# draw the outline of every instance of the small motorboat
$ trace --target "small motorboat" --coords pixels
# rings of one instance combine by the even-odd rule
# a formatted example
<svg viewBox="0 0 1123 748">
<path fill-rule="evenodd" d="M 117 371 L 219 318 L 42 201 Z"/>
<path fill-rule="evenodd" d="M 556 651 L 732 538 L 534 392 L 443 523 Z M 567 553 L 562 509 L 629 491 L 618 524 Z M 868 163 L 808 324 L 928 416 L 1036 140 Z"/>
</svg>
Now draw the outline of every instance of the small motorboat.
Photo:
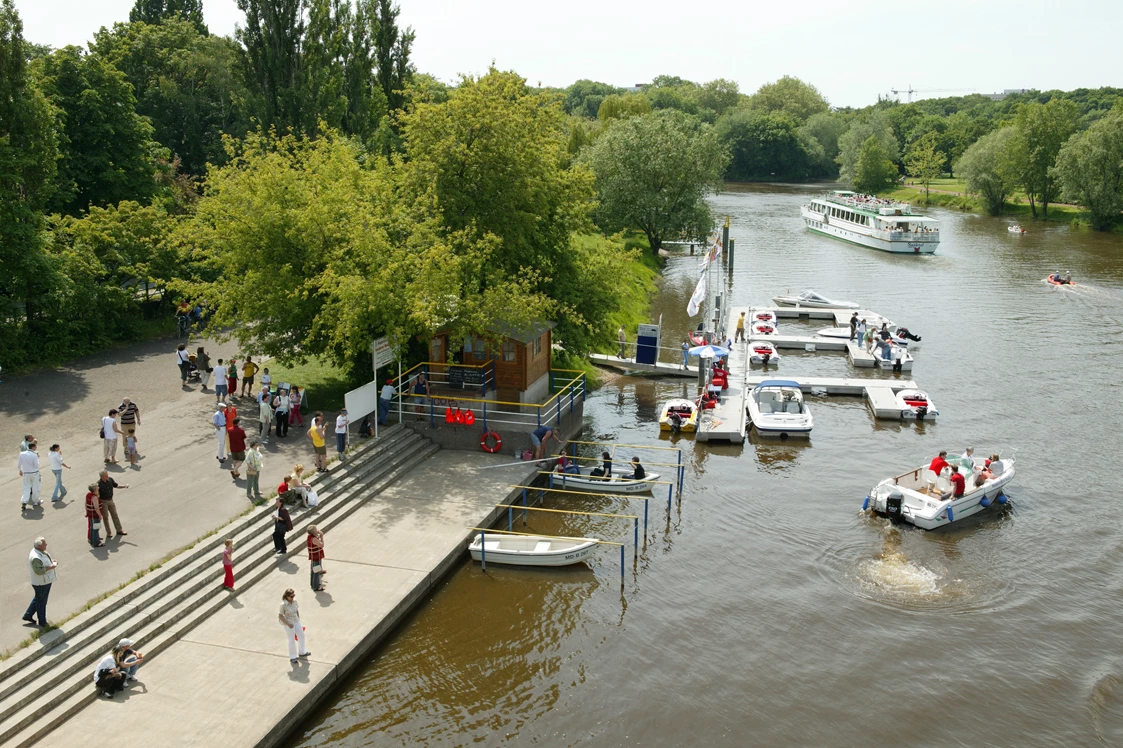
<svg viewBox="0 0 1123 748">
<path fill-rule="evenodd" d="M 751 319 L 752 323 L 759 323 L 757 322 L 769 323 L 778 329 L 778 316 L 774 311 L 761 309 L 759 310 L 754 310 L 751 314 Z"/>
<path fill-rule="evenodd" d="M 815 334 L 820 337 L 839 339 L 849 339 L 851 335 L 849 327 L 830 327 L 818 330 Z"/>
<path fill-rule="evenodd" d="M 766 366 L 770 364 L 778 364 L 781 357 L 774 345 L 764 342 L 754 342 L 750 345 L 749 352 L 749 358 L 750 364 Z"/>
<path fill-rule="evenodd" d="M 509 565 L 543 567 L 555 567 L 581 563 L 591 557 L 599 541 L 591 538 L 563 538 L 528 535 L 505 535 L 498 533 L 482 533 L 474 536 L 468 547 L 473 560 L 480 561 L 486 556 L 486 562 Z"/>
<path fill-rule="evenodd" d="M 753 320 L 750 325 L 750 335 L 772 335 L 777 333 L 777 325 L 773 322 Z"/>
<path fill-rule="evenodd" d="M 703 333 L 699 332 L 690 332 L 687 336 L 693 345 L 696 346 L 704 345 L 706 341 Z"/>
<path fill-rule="evenodd" d="M 749 418 L 760 436 L 778 436 L 782 439 L 809 436 L 813 426 L 813 419 L 804 402 L 800 386 L 796 382 L 788 380 L 765 380 L 751 390 L 748 402 Z"/>
<path fill-rule="evenodd" d="M 885 369 L 890 369 L 896 371 L 911 371 L 913 367 L 914 358 L 908 350 L 894 344 L 892 344 L 881 349 L 875 348 L 873 353 L 876 365 L 880 368 Z"/>
<path fill-rule="evenodd" d="M 1071 279 L 1070 273 L 1063 278 L 1059 277 L 1059 274 L 1049 275 L 1045 280 L 1048 284 L 1055 286 L 1074 286 L 1076 285 Z"/>
<path fill-rule="evenodd" d="M 698 412 L 697 406 L 692 400 L 682 399 L 671 399 L 666 402 L 661 411 L 659 422 L 661 431 L 680 432 L 694 432 L 697 426 Z"/>
<path fill-rule="evenodd" d="M 901 410 L 902 419 L 914 419 L 918 421 L 934 420 L 940 415 L 938 410 L 926 392 L 916 389 L 911 390 L 901 390 L 896 393 L 896 401 Z"/>
<path fill-rule="evenodd" d="M 859 309 L 859 304 L 849 301 L 832 300 L 813 291 L 809 290 L 797 295 L 782 295 L 773 297 L 773 302 L 779 306 L 823 308 Z"/>
<path fill-rule="evenodd" d="M 885 479 L 873 487 L 863 503 L 863 509 L 887 517 L 894 522 L 904 522 L 929 530 L 945 526 L 978 513 L 993 505 L 1004 505 L 1009 501 L 1002 490 L 1015 476 L 1015 461 L 1012 457 L 991 462 L 979 458 L 969 461 L 965 458 L 952 458 L 953 465 L 958 462 L 965 479 L 966 489 L 963 497 L 954 497 L 948 469 L 938 476 L 923 466 L 901 475 Z M 979 486 L 974 485 L 981 470 L 989 470 L 989 477 Z"/>
<path fill-rule="evenodd" d="M 1026 233 L 1026 230 L 1017 223 L 1010 225 L 1007 229 L 1009 233 L 1017 234 L 1021 235 Z"/>
<path fill-rule="evenodd" d="M 598 475 L 592 475 L 590 469 L 583 470 L 571 465 L 566 471 L 549 473 L 550 487 L 598 493 L 611 493 L 630 494 L 651 492 L 655 485 L 653 482 L 658 480 L 660 474 L 648 472 L 643 479 L 638 480 L 622 475 L 613 475 L 608 478 Z"/>
</svg>

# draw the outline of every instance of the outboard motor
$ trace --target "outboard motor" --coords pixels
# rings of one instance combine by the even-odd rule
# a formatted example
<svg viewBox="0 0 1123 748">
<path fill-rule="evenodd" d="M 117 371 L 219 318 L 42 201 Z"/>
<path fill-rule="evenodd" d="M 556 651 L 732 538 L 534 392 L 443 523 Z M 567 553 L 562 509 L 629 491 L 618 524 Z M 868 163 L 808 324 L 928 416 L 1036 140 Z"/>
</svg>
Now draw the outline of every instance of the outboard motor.
<svg viewBox="0 0 1123 748">
<path fill-rule="evenodd" d="M 916 407 L 916 417 L 917 421 L 924 421 L 925 418 L 928 412 L 928 407 L 925 405 Z"/>
<path fill-rule="evenodd" d="M 896 523 L 900 523 L 903 518 L 903 495 L 898 488 L 894 487 L 889 490 L 886 497 L 885 506 L 885 513 L 891 522 Z"/>
<path fill-rule="evenodd" d="M 680 432 L 682 420 L 681 416 L 676 412 L 672 411 L 669 416 L 670 427 L 673 434 L 677 434 Z"/>
<path fill-rule="evenodd" d="M 766 367 L 768 366 L 771 357 L 771 353 L 764 353 L 762 359 L 762 365 Z"/>
</svg>

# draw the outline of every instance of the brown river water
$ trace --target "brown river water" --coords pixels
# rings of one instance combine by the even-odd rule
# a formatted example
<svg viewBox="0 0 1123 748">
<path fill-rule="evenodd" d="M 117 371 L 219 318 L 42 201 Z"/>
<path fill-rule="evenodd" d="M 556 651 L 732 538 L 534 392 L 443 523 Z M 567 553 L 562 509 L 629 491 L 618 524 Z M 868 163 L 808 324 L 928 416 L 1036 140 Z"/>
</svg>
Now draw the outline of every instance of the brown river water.
<svg viewBox="0 0 1123 748">
<path fill-rule="evenodd" d="M 894 256 L 814 235 L 804 229 L 798 211 L 814 187 L 744 187 L 712 198 L 718 213 L 730 215 L 737 253 L 729 291 L 732 304 L 767 304 L 775 293 L 808 289 L 861 303 L 924 336 L 911 378 L 931 394 L 942 415 L 937 424 L 876 423 L 860 398 L 808 398 L 816 423 L 810 443 L 751 440 L 735 447 L 658 439 L 660 403 L 685 391 L 683 382 L 617 377 L 589 397 L 585 439 L 680 446 L 687 466 L 684 495 L 668 517 L 665 495 L 657 493 L 635 565 L 629 543 L 623 592 L 618 551 L 606 547 L 589 567 L 537 572 L 465 563 L 330 702 L 291 739 L 290 746 L 443 746 L 512 744 L 554 746 L 1072 746 L 1123 745 L 1123 526 L 1120 520 L 1123 333 L 1123 237 L 1030 222 L 1026 236 L 1009 235 L 1005 220 L 934 209 L 925 212 L 941 220 L 942 241 L 934 257 Z M 981 453 L 1017 454 L 1017 476 L 1007 491 L 1012 503 L 936 532 L 894 527 L 858 511 L 872 484 L 928 461 L 941 449 L 958 452 L 971 445 Z M 684 310 L 696 274 L 697 258 L 670 259 L 652 315 L 664 314 L 664 344 L 674 345 L 690 325 Z M 631 532 L 619 519 L 531 513 L 530 531 L 611 538 Z M 779 373 L 855 377 L 843 354 L 784 353 Z M 641 501 L 552 496 L 548 507 L 642 515 Z M 1073 272 L 1076 288 L 1054 289 L 1042 280 L 1055 269 Z M 781 332 L 811 331 L 827 324 L 781 320 Z"/>
</svg>

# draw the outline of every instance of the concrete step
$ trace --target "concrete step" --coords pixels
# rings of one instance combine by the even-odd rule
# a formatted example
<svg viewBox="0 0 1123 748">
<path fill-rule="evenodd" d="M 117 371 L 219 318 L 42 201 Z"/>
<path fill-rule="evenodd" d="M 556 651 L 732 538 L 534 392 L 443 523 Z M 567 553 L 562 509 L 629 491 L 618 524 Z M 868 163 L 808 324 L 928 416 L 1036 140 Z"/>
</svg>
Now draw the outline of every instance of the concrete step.
<svg viewBox="0 0 1123 748">
<path fill-rule="evenodd" d="M 92 638 L 83 646 L 66 649 L 66 663 L 50 661 L 50 667 L 26 684 L 27 688 L 0 701 L 0 745 L 29 745 L 98 696 L 90 678 L 93 666 L 121 636 L 116 634 L 107 641 Z M 205 571 L 189 591 L 179 590 L 158 610 L 126 614 L 116 619 L 121 632 L 126 632 L 149 660 L 223 606 L 234 596 L 220 588 L 221 567 L 208 560 L 206 566 L 214 571 Z M 365 499 L 377 494 L 437 451 L 439 447 L 426 441 L 419 447 L 414 446 L 414 440 L 409 440 L 409 450 L 396 450 L 370 475 L 372 480 L 350 496 L 354 501 L 335 501 L 331 511 L 308 513 L 294 527 L 294 532 L 303 531 L 313 519 L 326 529 L 336 525 L 359 508 Z M 269 536 L 239 558 L 239 589 L 245 589 L 271 574 L 277 564 Z M 303 544 L 294 544 L 285 558 L 305 554 Z"/>
<path fill-rule="evenodd" d="M 0 699 L 20 687 L 22 679 L 12 678 L 19 672 L 92 626 L 104 623 L 103 619 L 123 605 L 143 596 L 189 565 L 220 551 L 224 538 L 241 535 L 246 529 L 268 521 L 273 507 L 265 506 L 258 510 L 237 518 L 214 534 L 165 563 L 160 569 L 143 577 L 66 623 L 64 628 L 47 633 L 39 647 L 27 647 L 0 664 Z M 342 489 L 352 486 L 369 471 L 373 459 L 420 442 L 415 433 L 396 424 L 385 431 L 379 440 L 371 440 L 356 448 L 345 465 L 327 474 L 316 474 L 308 482 L 316 489 L 329 486 L 324 478 L 333 478 L 332 485 Z M 322 502 L 329 501 L 334 492 L 325 491 Z"/>
</svg>

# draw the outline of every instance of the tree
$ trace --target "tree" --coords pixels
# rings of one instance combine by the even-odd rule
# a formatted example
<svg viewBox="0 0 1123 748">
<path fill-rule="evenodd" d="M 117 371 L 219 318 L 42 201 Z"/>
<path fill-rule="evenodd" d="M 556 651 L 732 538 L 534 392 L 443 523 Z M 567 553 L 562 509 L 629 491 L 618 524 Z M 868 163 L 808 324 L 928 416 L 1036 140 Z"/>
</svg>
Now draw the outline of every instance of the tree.
<svg viewBox="0 0 1123 748">
<path fill-rule="evenodd" d="M 403 109 L 405 89 L 414 72 L 410 56 L 415 35 L 411 26 L 401 31 L 396 24 L 401 9 L 389 0 L 377 0 L 377 8 L 372 1 L 369 16 L 375 25 L 374 48 L 378 79 L 390 112 Z"/>
<path fill-rule="evenodd" d="M 58 111 L 58 129 L 61 157 L 59 161 L 58 188 L 51 203 L 52 209 L 73 215 L 93 205 L 103 206 L 130 199 L 146 202 L 155 191 L 155 163 L 152 143 L 153 129 L 147 119 L 137 114 L 133 89 L 122 73 L 98 54 L 84 54 L 78 47 L 67 46 L 34 63 L 33 68 L 41 88 Z"/>
<path fill-rule="evenodd" d="M 840 180 L 854 184 L 856 177 L 858 160 L 863 146 L 870 137 L 876 137 L 881 145 L 882 155 L 892 163 L 896 163 L 898 159 L 898 143 L 886 116 L 883 112 L 875 111 L 854 120 L 846 132 L 838 140 L 839 150 L 838 161 L 840 165 Z"/>
<path fill-rule="evenodd" d="M 916 178 L 924 186 L 926 202 L 929 197 L 929 189 L 931 181 L 939 177 L 946 159 L 943 153 L 937 150 L 938 132 L 931 131 L 913 143 L 904 159 L 905 166 L 908 174 Z"/>
<path fill-rule="evenodd" d="M 1015 183 L 1015 177 L 1009 161 L 1009 145 L 1015 134 L 1014 127 L 1007 127 L 982 137 L 969 147 L 956 163 L 955 169 L 966 181 L 968 190 L 981 196 L 987 211 L 990 215 L 998 215 L 1002 211 Z"/>
<path fill-rule="evenodd" d="M 650 100 L 642 94 L 611 94 L 603 99 L 597 111 L 597 119 L 604 122 L 616 119 L 624 119 L 635 116 L 639 116 L 650 113 L 653 109 Z"/>
<path fill-rule="evenodd" d="M 738 106 L 743 98 L 736 82 L 720 78 L 708 82 L 696 89 L 696 98 L 700 107 L 704 110 L 712 111 L 715 119 Z"/>
<path fill-rule="evenodd" d="M 871 135 L 862 145 L 856 165 L 853 185 L 856 190 L 868 193 L 876 193 L 890 186 L 896 181 L 898 174 L 896 166 L 887 156 L 887 152 L 881 140 L 875 135 Z"/>
<path fill-rule="evenodd" d="M 1014 123 L 1016 136 L 1009 146 L 1020 184 L 1029 198 L 1032 215 L 1037 218 L 1037 204 L 1041 203 L 1043 215 L 1047 217 L 1048 204 L 1056 198 L 1057 186 L 1052 171 L 1061 147 L 1076 130 L 1078 122 L 1078 111 L 1075 104 L 1066 100 L 1053 98 L 1045 104 L 1029 103 L 1019 107 Z"/>
<path fill-rule="evenodd" d="M 565 90 L 563 107 L 568 114 L 596 120 L 601 103 L 608 96 L 621 93 L 621 89 L 607 84 L 586 79 L 582 79 L 575 82 Z"/>
<path fill-rule="evenodd" d="M 140 22 L 152 25 L 156 25 L 170 19 L 177 19 L 190 22 L 201 35 L 209 35 L 203 16 L 202 0 L 135 0 L 134 6 L 130 13 L 129 18 L 130 23 Z"/>
<path fill-rule="evenodd" d="M 237 27 L 236 38 L 244 47 L 243 64 L 246 86 L 251 91 L 254 111 L 259 122 L 266 126 L 284 130 L 290 128 L 299 129 L 304 121 L 304 97 L 303 62 L 301 52 L 305 33 L 304 0 L 237 0 L 238 7 L 246 16 L 245 25 Z"/>
<path fill-rule="evenodd" d="M 945 120 L 945 127 L 939 138 L 938 149 L 946 153 L 949 175 L 955 176 L 955 165 L 968 148 L 975 142 L 994 128 L 989 119 L 978 117 L 972 117 L 961 111 L 957 111 L 948 116 Z"/>
<path fill-rule="evenodd" d="M 815 114 L 827 112 L 829 108 L 827 100 L 815 87 L 795 77 L 785 76 L 777 81 L 763 85 L 749 98 L 749 107 L 765 111 L 783 111 L 793 117 L 797 123 L 803 123 Z"/>
<path fill-rule="evenodd" d="M 836 160 L 839 154 L 839 137 L 847 131 L 849 124 L 845 116 L 839 113 L 821 112 L 810 117 L 799 129 L 799 133 L 808 154 L 810 175 L 838 177 L 838 164 Z"/>
<path fill-rule="evenodd" d="M 226 158 L 221 135 L 225 133 L 240 137 L 248 130 L 247 93 L 238 70 L 238 47 L 231 39 L 200 34 L 192 23 L 176 18 L 167 18 L 157 26 L 139 22 L 115 25 L 111 30 L 103 28 L 95 37 L 92 50 L 122 72 L 135 91 L 137 112 L 152 121 L 154 139 L 180 159 L 182 169 L 192 175 L 202 175 L 208 162 L 220 163 Z"/>
<path fill-rule="evenodd" d="M 670 110 L 618 122 L 585 151 L 585 161 L 595 172 L 599 201 L 596 212 L 598 224 L 605 230 L 638 229 L 646 235 L 653 251 L 657 251 L 666 238 L 681 236 L 704 239 L 713 226 L 713 218 L 705 197 L 717 187 L 729 157 L 711 127 L 681 112 Z"/>
<path fill-rule="evenodd" d="M 1062 147 L 1058 155 L 1055 171 L 1063 192 L 1089 212 L 1093 229 L 1108 230 L 1118 221 L 1123 205 L 1123 106 L 1117 105 L 1111 113 L 1091 125 L 1085 132 L 1071 137 Z"/>
<path fill-rule="evenodd" d="M 720 117 L 715 126 L 715 132 L 719 140 L 732 155 L 725 175 L 728 180 L 780 179 L 799 179 L 808 175 L 808 154 L 800 140 L 795 119 L 783 111 L 766 112 L 747 109 L 739 109 Z"/>
</svg>

